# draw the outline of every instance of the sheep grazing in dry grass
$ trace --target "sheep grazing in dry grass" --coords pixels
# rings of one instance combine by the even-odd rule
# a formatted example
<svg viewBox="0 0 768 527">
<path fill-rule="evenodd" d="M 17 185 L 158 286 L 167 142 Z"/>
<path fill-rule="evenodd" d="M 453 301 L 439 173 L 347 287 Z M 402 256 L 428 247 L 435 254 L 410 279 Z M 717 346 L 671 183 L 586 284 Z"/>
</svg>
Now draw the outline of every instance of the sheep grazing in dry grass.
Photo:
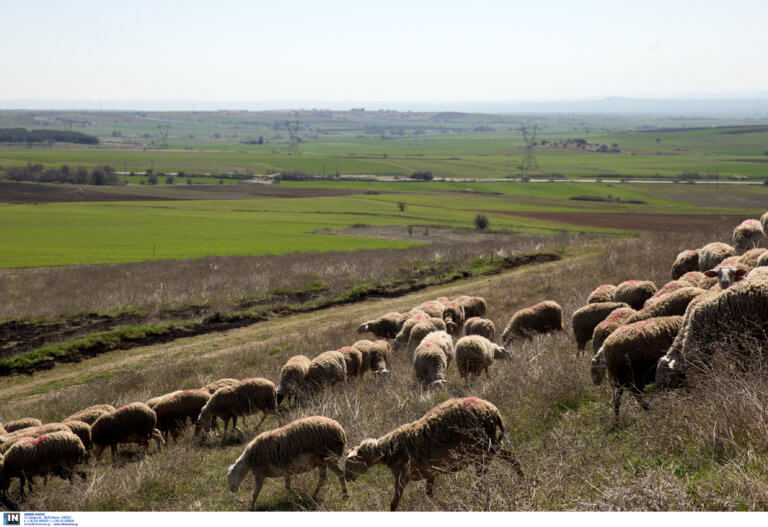
<svg viewBox="0 0 768 527">
<path fill-rule="evenodd" d="M 424 338 L 429 334 L 436 331 L 447 331 L 447 327 L 445 323 L 442 319 L 430 318 L 427 320 L 421 321 L 412 327 L 409 338 L 408 345 L 408 353 L 412 354 Z"/>
<path fill-rule="evenodd" d="M 400 350 L 404 346 L 408 345 L 410 338 L 410 334 L 413 327 L 420 322 L 428 320 L 432 317 L 420 310 L 415 310 L 404 322 L 401 328 L 392 343 L 392 350 L 396 352 Z"/>
<path fill-rule="evenodd" d="M 699 271 L 699 249 L 693 249 L 691 250 L 684 250 L 678 254 L 671 268 L 671 275 L 673 280 L 677 280 L 685 274 L 694 271 Z"/>
<path fill-rule="evenodd" d="M 735 255 L 737 251 L 731 246 L 721 242 L 713 242 L 702 247 L 699 251 L 699 271 L 703 272 L 712 269 L 725 259 Z"/>
<path fill-rule="evenodd" d="M 649 408 L 642 397 L 645 385 L 654 381 L 657 362 L 666 352 L 682 327 L 683 316 L 656 318 L 623 325 L 616 329 L 604 342 L 598 353 L 611 381 L 614 388 L 614 412 L 616 423 L 618 421 L 622 392 L 627 388 L 644 410 Z"/>
<path fill-rule="evenodd" d="M 614 302 L 624 302 L 634 309 L 638 310 L 643 308 L 645 301 L 658 292 L 658 290 L 654 283 L 650 281 L 628 280 L 618 285 L 614 297 Z"/>
<path fill-rule="evenodd" d="M 156 428 L 164 435 L 167 442 L 171 437 L 176 440 L 181 431 L 189 424 L 195 422 L 202 409 L 208 402 L 212 396 L 204 389 L 171 392 L 158 398 L 152 404 L 146 403 L 156 414 L 157 418 Z M 196 427 L 195 434 L 199 433 L 199 428 Z"/>
<path fill-rule="evenodd" d="M 337 351 L 327 351 L 312 359 L 305 379 L 305 385 L 309 391 L 319 391 L 326 387 L 345 382 L 347 378 L 347 364 L 344 355 Z"/>
<path fill-rule="evenodd" d="M 71 428 L 63 423 L 49 423 L 38 426 L 26 428 L 22 429 L 6 434 L 0 438 L 0 454 L 7 452 L 14 444 L 20 440 L 32 437 L 32 438 L 51 433 L 61 431 L 72 432 Z"/>
<path fill-rule="evenodd" d="M 397 312 L 391 312 L 366 322 L 360 325 L 357 329 L 357 333 L 371 332 L 376 338 L 391 339 L 395 338 L 407 316 Z"/>
<path fill-rule="evenodd" d="M 656 373 L 656 384 L 661 387 L 672 387 L 678 384 L 692 365 L 703 367 L 715 351 L 728 353 L 730 358 L 734 363 L 742 359 L 741 354 L 748 354 L 750 349 L 762 350 L 768 347 L 768 275 L 759 274 L 735 284 L 723 291 L 713 291 L 699 297 L 691 303 L 685 315 L 682 329 L 664 357 L 659 361 Z"/>
<path fill-rule="evenodd" d="M 453 336 L 458 336 L 461 332 L 466 319 L 466 316 L 464 308 L 461 304 L 455 301 L 451 301 L 446 304 L 444 309 L 442 318 L 445 324 L 447 333 Z"/>
<path fill-rule="evenodd" d="M 419 305 L 416 309 L 418 309 L 429 315 L 431 317 L 438 318 L 442 319 L 445 307 L 444 303 L 433 300 L 431 301 L 427 301 Z"/>
<path fill-rule="evenodd" d="M 98 460 L 105 448 L 110 446 L 113 462 L 116 458 L 118 453 L 118 443 L 138 443 L 144 446 L 148 452 L 149 441 L 154 438 L 159 448 L 164 444 L 161 432 L 156 429 L 157 419 L 155 412 L 144 403 L 137 402 L 116 409 L 98 418 L 91 427 L 94 454 Z"/>
<path fill-rule="evenodd" d="M 685 311 L 692 300 L 701 295 L 707 292 L 702 289 L 690 287 L 683 287 L 665 295 L 652 304 L 638 311 L 629 317 L 624 323 L 627 324 L 659 317 L 678 316 L 684 315 Z"/>
<path fill-rule="evenodd" d="M 416 349 L 413 358 L 413 365 L 416 378 L 422 386 L 430 389 L 440 387 L 446 382 L 445 377 L 446 371 L 455 356 L 455 351 L 452 338 L 444 330 L 428 334 Z"/>
<path fill-rule="evenodd" d="M 101 416 L 115 410 L 113 406 L 106 404 L 98 404 L 86 408 L 67 417 L 64 421 L 81 421 L 91 425 Z"/>
<path fill-rule="evenodd" d="M 484 337 L 478 335 L 464 336 L 456 343 L 455 350 L 456 362 L 459 373 L 462 379 L 469 382 L 471 376 L 478 376 L 484 371 L 487 377 L 490 377 L 489 372 L 489 368 L 495 359 L 510 359 L 511 357 L 508 351 Z"/>
<path fill-rule="evenodd" d="M 438 405 L 417 420 L 402 426 L 377 439 L 366 439 L 348 453 L 345 463 L 344 473 L 347 480 L 353 481 L 377 464 L 386 464 L 395 479 L 395 492 L 390 507 L 392 511 L 397 509 L 404 489 L 410 481 L 426 479 L 426 493 L 432 497 L 436 475 L 462 470 L 471 464 L 475 466 L 477 477 L 483 476 L 490 461 L 497 455 L 510 464 L 519 476 L 524 475 L 513 453 L 501 444 L 504 431 L 503 421 L 497 408 L 490 402 L 474 397 L 460 399 L 450 399 Z"/>
<path fill-rule="evenodd" d="M 292 398 L 295 403 L 303 394 L 305 378 L 309 370 L 311 360 L 303 355 L 297 355 L 290 358 L 283 366 L 280 373 L 280 380 L 277 389 L 277 405 L 281 404 L 283 398 L 288 397 L 290 403 Z"/>
<path fill-rule="evenodd" d="M 39 420 L 39 419 L 27 417 L 4 423 L 4 427 L 7 433 L 11 433 L 22 429 L 36 427 L 42 425 L 42 421 Z"/>
<path fill-rule="evenodd" d="M 616 286 L 609 284 L 603 284 L 599 286 L 589 294 L 587 301 L 588 304 L 594 303 L 613 302 L 616 289 Z"/>
<path fill-rule="evenodd" d="M 233 430 L 243 433 L 237 426 L 238 417 L 243 417 L 261 412 L 263 416 L 257 425 L 257 429 L 269 415 L 274 415 L 277 411 L 277 398 L 276 387 L 271 381 L 261 378 L 249 378 L 241 381 L 236 385 L 219 388 L 201 409 L 197 418 L 197 425 L 206 433 L 210 431 L 212 419 L 216 417 L 224 420 L 224 431 L 221 442 L 226 442 L 228 428 L 231 420 Z"/>
<path fill-rule="evenodd" d="M 249 472 L 253 473 L 255 485 L 249 508 L 253 511 L 257 499 L 266 478 L 284 477 L 286 489 L 295 497 L 299 497 L 291 486 L 291 475 L 306 473 L 318 467 L 319 474 L 318 484 L 312 495 L 312 499 L 316 500 L 319 492 L 326 480 L 328 467 L 338 476 L 341 484 L 343 498 L 348 497 L 343 471 L 337 465 L 338 459 L 342 456 L 346 443 L 346 433 L 339 423 L 332 419 L 320 416 L 312 416 L 295 420 L 277 429 L 264 432 L 250 441 L 236 462 L 227 469 L 228 486 L 232 492 L 236 492 Z"/>
<path fill-rule="evenodd" d="M 749 249 L 757 247 L 765 238 L 765 232 L 761 222 L 755 219 L 746 219 L 733 230 L 733 241 L 735 246 L 739 253 L 743 253 Z"/>
<path fill-rule="evenodd" d="M 363 372 L 368 371 L 378 375 L 388 375 L 391 362 L 391 349 L 389 343 L 385 340 L 381 339 L 376 341 L 362 340 L 353 343 L 352 346 L 358 349 L 362 353 L 363 359 Z"/>
<path fill-rule="evenodd" d="M 453 300 L 460 304 L 464 310 L 466 318 L 479 317 L 485 316 L 487 309 L 487 303 L 485 299 L 481 297 L 474 297 L 463 295 Z"/>
<path fill-rule="evenodd" d="M 692 287 L 698 287 L 699 282 L 705 277 L 703 273 L 698 271 L 691 271 L 686 273 L 677 280 L 677 282 L 683 283 Z"/>
<path fill-rule="evenodd" d="M 232 386 L 237 384 L 241 381 L 239 379 L 229 378 L 223 378 L 216 381 L 210 383 L 201 388 L 206 391 L 212 395 L 220 388 L 228 386 Z"/>
<path fill-rule="evenodd" d="M 343 355 L 346 365 L 346 378 L 350 379 L 354 377 L 360 376 L 364 373 L 363 368 L 363 354 L 359 349 L 352 346 L 346 346 L 337 350 L 337 351 Z"/>
<path fill-rule="evenodd" d="M 615 302 L 601 302 L 588 304 L 573 313 L 572 320 L 572 326 L 577 345 L 577 356 L 581 355 L 585 348 L 587 343 L 591 340 L 595 327 L 616 309 L 629 307 L 628 304 Z"/>
<path fill-rule="evenodd" d="M 87 450 L 91 450 L 92 442 L 91 426 L 83 421 L 71 420 L 67 420 L 62 423 L 70 429 L 72 433 L 78 436 L 86 449 Z"/>
<path fill-rule="evenodd" d="M 58 431 L 36 437 L 25 438 L 14 444 L 5 454 L 0 473 L 0 492 L 7 493 L 11 478 L 18 478 L 20 482 L 20 494 L 24 495 L 25 482 L 29 488 L 29 481 L 36 476 L 59 475 L 72 481 L 74 468 L 86 459 L 86 450 L 79 437 L 68 431 Z M 85 480 L 85 472 L 81 470 L 77 473 Z"/>
<path fill-rule="evenodd" d="M 495 341 L 495 333 L 496 331 L 494 322 L 488 319 L 477 317 L 472 317 L 465 322 L 464 329 L 465 336 L 474 335 L 479 335 L 484 337 L 491 341 Z"/>
<path fill-rule="evenodd" d="M 501 336 L 502 342 L 504 346 L 508 346 L 514 339 L 521 338 L 529 338 L 536 334 L 552 332 L 563 328 L 562 317 L 562 309 L 560 305 L 553 301 L 543 301 L 533 306 L 517 311 L 511 318 L 504 331 Z"/>
</svg>

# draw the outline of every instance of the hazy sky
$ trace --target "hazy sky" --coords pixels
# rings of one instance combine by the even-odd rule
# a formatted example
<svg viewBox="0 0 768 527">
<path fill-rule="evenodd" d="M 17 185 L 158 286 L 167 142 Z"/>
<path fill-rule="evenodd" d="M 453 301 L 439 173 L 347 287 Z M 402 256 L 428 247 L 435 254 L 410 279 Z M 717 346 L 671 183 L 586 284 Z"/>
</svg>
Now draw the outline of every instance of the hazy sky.
<svg viewBox="0 0 768 527">
<path fill-rule="evenodd" d="M 517 101 L 605 97 L 688 97 L 768 91 L 768 1 L 648 0 L 642 1 L 494 1 L 490 0 L 436 1 L 334 1 L 158 0 L 86 1 L 0 0 L 3 34 L 0 61 L 0 99 L 53 99 L 108 100 L 166 99 L 276 101 L 294 100 L 459 101 Z"/>
</svg>

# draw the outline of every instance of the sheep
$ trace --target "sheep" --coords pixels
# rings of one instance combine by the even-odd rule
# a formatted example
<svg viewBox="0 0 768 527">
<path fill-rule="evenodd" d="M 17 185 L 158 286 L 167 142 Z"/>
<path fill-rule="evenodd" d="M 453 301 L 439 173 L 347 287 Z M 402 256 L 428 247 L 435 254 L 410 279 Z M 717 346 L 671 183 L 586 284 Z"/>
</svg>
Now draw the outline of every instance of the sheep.
<svg viewBox="0 0 768 527">
<path fill-rule="evenodd" d="M 658 292 L 654 283 L 650 281 L 629 280 L 618 284 L 614 298 L 614 302 L 624 302 L 634 309 L 638 310 L 642 308 L 646 300 Z"/>
<path fill-rule="evenodd" d="M 699 271 L 699 253 L 700 249 L 694 249 L 690 250 L 684 250 L 678 254 L 671 268 L 671 275 L 673 280 L 677 280 L 685 274 L 694 271 Z"/>
<path fill-rule="evenodd" d="M 157 417 L 154 411 L 145 404 L 140 402 L 135 402 L 116 409 L 98 418 L 91 427 L 91 431 L 94 455 L 98 461 L 107 445 L 111 450 L 112 461 L 116 459 L 118 452 L 118 443 L 140 443 L 148 452 L 150 439 L 154 438 L 159 449 L 164 443 L 161 432 L 156 429 Z"/>
<path fill-rule="evenodd" d="M 763 228 L 764 232 L 768 233 L 768 212 L 766 212 L 760 217 L 760 222 Z"/>
<path fill-rule="evenodd" d="M 462 337 L 456 344 L 455 349 L 456 363 L 461 378 L 468 382 L 471 375 L 478 375 L 485 370 L 486 377 L 490 377 L 489 372 L 489 368 L 495 359 L 510 359 L 511 357 L 508 351 L 502 347 L 495 344 L 483 336 L 475 335 Z"/>
<path fill-rule="evenodd" d="M 410 333 L 408 344 L 408 353 L 411 355 L 421 342 L 424 337 L 435 331 L 447 331 L 447 326 L 442 319 L 430 318 L 430 319 L 422 321 L 413 326 Z"/>
<path fill-rule="evenodd" d="M 359 376 L 363 374 L 363 353 L 358 349 L 351 346 L 346 346 L 336 350 L 343 355 L 346 365 L 346 378 L 350 378 Z"/>
<path fill-rule="evenodd" d="M 517 311 L 511 318 L 501 336 L 503 346 L 508 346 L 515 338 L 529 338 L 537 333 L 545 333 L 562 329 L 562 309 L 560 305 L 553 301 L 543 301 L 531 307 Z"/>
<path fill-rule="evenodd" d="M 6 434 L 7 432 L 7 431 L 4 427 L 2 423 L 0 421 L 0 435 Z"/>
<path fill-rule="evenodd" d="M 160 397 L 152 404 L 146 403 L 155 413 L 157 417 L 156 428 L 165 435 L 167 442 L 170 438 L 177 439 L 180 432 L 188 422 L 194 422 L 202 409 L 213 396 L 204 389 L 196 390 L 186 390 L 173 392 Z M 195 435 L 199 434 L 199 427 L 196 427 Z"/>
<path fill-rule="evenodd" d="M 687 287 L 695 287 L 696 283 L 692 286 L 687 281 L 673 280 L 663 286 L 651 297 L 646 300 L 643 306 L 643 309 L 651 306 L 657 302 L 663 297 L 668 294 L 679 289 Z"/>
<path fill-rule="evenodd" d="M 345 431 L 339 423 L 332 419 L 320 416 L 312 416 L 295 420 L 279 428 L 262 433 L 249 442 L 240 456 L 227 470 L 228 488 L 235 493 L 249 472 L 253 472 L 255 484 L 249 508 L 253 510 L 258 496 L 266 478 L 283 477 L 287 491 L 298 497 L 291 486 L 291 475 L 308 472 L 317 467 L 319 474 L 318 484 L 311 497 L 315 501 L 326 479 L 326 469 L 330 468 L 339 478 L 344 499 L 348 497 L 344 474 L 337 464 L 337 460 L 342 456 L 347 441 Z"/>
<path fill-rule="evenodd" d="M 444 330 L 428 334 L 416 349 L 413 358 L 413 367 L 416 378 L 424 388 L 437 388 L 444 384 L 446 371 L 455 355 L 454 347 L 452 338 Z"/>
<path fill-rule="evenodd" d="M 616 288 L 616 286 L 609 284 L 603 284 L 599 286 L 589 294 L 587 301 L 588 304 L 595 303 L 609 302 L 613 302 Z"/>
<path fill-rule="evenodd" d="M 21 429 L 5 435 L 0 438 L 0 454 L 7 452 L 13 445 L 20 440 L 32 437 L 38 437 L 47 434 L 59 431 L 63 431 L 72 432 L 72 429 L 68 426 L 62 423 L 48 423 L 36 427 L 32 427 Z"/>
<path fill-rule="evenodd" d="M 19 419 L 15 420 L 4 423 L 4 427 L 7 433 L 9 433 L 24 429 L 38 426 L 42 425 L 42 421 L 35 418 L 26 417 Z"/>
<path fill-rule="evenodd" d="M 227 386 L 218 389 L 201 409 L 197 418 L 197 426 L 207 434 L 211 428 L 211 422 L 214 417 L 221 418 L 224 422 L 224 432 L 222 438 L 222 443 L 226 442 L 228 427 L 231 419 L 233 430 L 244 434 L 237 426 L 238 418 L 261 412 L 263 416 L 257 425 L 256 430 L 261 425 L 268 415 L 277 413 L 277 398 L 276 387 L 271 381 L 261 378 L 248 378 L 240 381 L 237 385 Z"/>
<path fill-rule="evenodd" d="M 438 318 L 442 319 L 445 306 L 442 302 L 434 301 L 427 301 L 416 307 L 431 317 Z"/>
<path fill-rule="evenodd" d="M 603 356 L 600 352 L 605 339 L 619 327 L 623 325 L 627 319 L 637 312 L 631 308 L 620 308 L 615 310 L 603 321 L 594 330 L 592 339 L 593 343 L 593 349 L 597 350 L 591 362 L 591 375 L 594 385 L 601 385 L 605 375 L 605 369 Z"/>
<path fill-rule="evenodd" d="M 495 340 L 495 325 L 493 321 L 488 319 L 477 317 L 471 317 L 465 322 L 464 329 L 464 333 L 466 336 L 473 335 L 479 335 L 484 337 L 491 341 Z"/>
<path fill-rule="evenodd" d="M 761 256 L 768 252 L 768 249 L 762 248 L 754 248 L 745 252 L 737 259 L 736 263 L 740 266 L 746 268 L 750 270 L 758 266 Z"/>
<path fill-rule="evenodd" d="M 90 450 L 92 444 L 91 431 L 91 426 L 83 421 L 73 420 L 65 420 L 62 424 L 66 426 L 81 440 L 86 450 Z"/>
<path fill-rule="evenodd" d="M 292 357 L 285 363 L 281 369 L 279 383 L 276 391 L 277 395 L 277 405 L 281 403 L 284 397 L 293 398 L 295 402 L 300 396 L 303 390 L 305 378 L 308 372 L 310 364 L 310 359 L 303 355 L 297 355 Z"/>
<path fill-rule="evenodd" d="M 743 339 L 751 340 L 749 347 L 755 346 L 765 348 L 768 344 L 766 337 L 768 333 L 768 275 L 758 274 L 721 291 L 712 291 L 700 296 L 690 304 L 686 312 L 682 329 L 666 354 L 658 363 L 656 374 L 656 382 L 659 387 L 673 387 L 678 384 L 692 365 L 700 366 L 705 364 L 714 349 L 723 348 L 734 351 L 733 358 L 738 359 L 738 354 L 744 352 Z"/>
<path fill-rule="evenodd" d="M 474 464 L 478 478 L 483 476 L 489 463 L 496 454 L 510 464 L 519 476 L 523 476 L 520 466 L 513 453 L 501 444 L 504 433 L 503 421 L 498 410 L 491 402 L 475 397 L 460 399 L 450 399 L 436 406 L 418 420 L 405 424 L 377 439 L 366 439 L 348 453 L 344 466 L 344 476 L 349 481 L 353 481 L 379 463 L 386 465 L 393 475 L 395 482 L 395 493 L 389 509 L 397 510 L 404 489 L 410 481 L 426 479 L 426 493 L 432 497 L 436 475 L 444 473 L 460 471 L 470 464 Z"/>
<path fill-rule="evenodd" d="M 693 299 L 707 292 L 702 289 L 690 287 L 683 287 L 665 295 L 652 304 L 638 311 L 625 320 L 624 324 L 628 324 L 653 318 L 684 315 L 687 307 Z"/>
<path fill-rule="evenodd" d="M 101 404 L 88 407 L 67 417 L 64 421 L 80 421 L 85 423 L 91 425 L 101 416 L 115 410 L 113 406 L 106 404 Z"/>
<path fill-rule="evenodd" d="M 698 271 L 690 271 L 681 276 L 677 281 L 681 283 L 684 283 L 692 287 L 697 287 L 702 278 L 705 278 L 703 273 Z"/>
<path fill-rule="evenodd" d="M 713 286 L 717 286 L 722 290 L 726 289 L 736 282 L 740 281 L 748 272 L 748 270 L 742 267 L 737 268 L 732 265 L 718 265 L 715 269 L 707 271 L 703 274 L 709 278 L 716 278 L 717 282 Z"/>
<path fill-rule="evenodd" d="M 368 371 L 380 375 L 385 375 L 389 373 L 391 358 L 391 349 L 389 343 L 385 340 L 381 339 L 374 342 L 369 340 L 360 340 L 351 345 L 362 352 L 363 360 L 363 365 L 362 372 Z"/>
<path fill-rule="evenodd" d="M 86 457 L 86 450 L 82 442 L 77 435 L 67 431 L 58 431 L 36 437 L 24 438 L 12 446 L 5 454 L 0 473 L 0 492 L 6 493 L 10 484 L 10 479 L 14 477 L 20 479 L 20 495 L 24 496 L 24 485 L 35 476 L 61 475 L 72 481 L 73 468 L 84 461 Z M 85 480 L 85 472 L 81 470 L 77 473 Z"/>
<path fill-rule="evenodd" d="M 453 300 L 460 304 L 464 310 L 466 318 L 479 317 L 485 316 L 487 309 L 487 301 L 482 297 L 473 297 L 462 295 Z"/>
<path fill-rule="evenodd" d="M 405 320 L 401 328 L 392 343 L 392 350 L 396 352 L 403 346 L 407 345 L 409 341 L 412 328 L 421 321 L 429 320 L 432 317 L 420 310 L 416 310 Z"/>
<path fill-rule="evenodd" d="M 713 242 L 702 247 L 699 251 L 699 271 L 704 272 L 713 268 L 726 258 L 736 255 L 736 250 L 731 246 L 721 242 Z"/>
<path fill-rule="evenodd" d="M 212 395 L 220 388 L 228 386 L 232 386 L 237 384 L 241 381 L 239 379 L 229 378 L 223 378 L 216 381 L 210 383 L 201 388 L 206 391 L 211 395 Z"/>
<path fill-rule="evenodd" d="M 733 230 L 733 242 L 739 253 L 743 253 L 749 249 L 757 246 L 765 237 L 765 231 L 760 221 L 753 219 L 746 219 Z"/>
<path fill-rule="evenodd" d="M 591 340 L 594 328 L 616 309 L 624 307 L 629 307 L 626 303 L 612 302 L 601 302 L 588 304 L 574 312 L 572 318 L 572 326 L 577 345 L 577 357 L 581 355 L 584 350 L 587 343 Z"/>
<path fill-rule="evenodd" d="M 344 355 L 337 351 L 327 351 L 317 356 L 310 361 L 310 365 L 305 380 L 305 386 L 310 390 L 317 391 L 331 385 L 346 381 L 347 376 L 346 361 Z"/>
<path fill-rule="evenodd" d="M 462 329 L 466 319 L 466 316 L 464 308 L 460 303 L 453 301 L 446 303 L 443 313 L 442 318 L 444 320 L 447 332 L 453 336 L 458 336 Z"/>
<path fill-rule="evenodd" d="M 747 274 L 746 279 L 751 279 L 761 277 L 768 277 L 768 266 L 763 266 L 759 267 L 756 267 Z"/>
<path fill-rule="evenodd" d="M 374 319 L 366 322 L 357 327 L 357 333 L 371 332 L 375 337 L 389 339 L 395 338 L 397 334 L 400 330 L 407 316 L 397 312 L 391 312 Z"/>
<path fill-rule="evenodd" d="M 756 263 L 755 267 L 764 267 L 768 266 L 768 252 L 761 254 Z"/>
<path fill-rule="evenodd" d="M 649 409 L 642 397 L 645 385 L 654 381 L 657 362 L 667 351 L 682 327 L 683 316 L 673 316 L 650 319 L 620 326 L 606 339 L 597 354 L 598 366 L 605 367 L 614 387 L 614 417 L 617 425 L 622 394 L 625 388 L 629 390 L 643 409 Z"/>
</svg>

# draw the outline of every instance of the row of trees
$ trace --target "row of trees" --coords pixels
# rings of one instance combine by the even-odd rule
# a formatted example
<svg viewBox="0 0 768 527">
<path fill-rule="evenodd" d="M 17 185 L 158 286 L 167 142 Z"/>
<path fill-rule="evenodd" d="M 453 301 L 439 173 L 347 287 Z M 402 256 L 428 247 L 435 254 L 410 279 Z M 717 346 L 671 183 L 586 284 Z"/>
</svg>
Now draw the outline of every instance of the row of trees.
<svg viewBox="0 0 768 527">
<path fill-rule="evenodd" d="M 44 130 L 40 129 L 32 130 L 28 130 L 24 128 L 0 128 L 0 142 L 21 143 L 64 142 L 82 144 L 99 144 L 98 138 L 81 132 L 66 130 Z"/>
<path fill-rule="evenodd" d="M 84 167 L 71 168 L 67 165 L 63 165 L 59 168 L 46 169 L 42 164 L 29 164 L 22 167 L 10 167 L 5 170 L 7 179 L 15 181 L 28 181 L 33 182 L 99 185 L 118 185 L 122 182 L 111 166 L 99 166 L 89 171 Z"/>
</svg>

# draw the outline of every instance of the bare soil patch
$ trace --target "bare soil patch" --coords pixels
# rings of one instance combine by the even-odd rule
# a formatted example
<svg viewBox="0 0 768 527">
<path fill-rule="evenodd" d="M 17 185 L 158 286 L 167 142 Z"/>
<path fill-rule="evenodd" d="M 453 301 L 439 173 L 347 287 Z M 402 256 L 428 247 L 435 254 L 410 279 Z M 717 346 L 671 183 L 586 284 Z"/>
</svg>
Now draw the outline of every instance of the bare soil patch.
<svg viewBox="0 0 768 527">
<path fill-rule="evenodd" d="M 143 193 L 121 192 L 108 192 L 85 186 L 80 188 L 73 186 L 63 186 L 45 185 L 30 183 L 6 182 L 0 182 L 0 202 L 19 203 L 79 202 L 112 201 L 142 201 L 163 199 L 167 201 L 180 198 L 160 198 Z"/>
<path fill-rule="evenodd" d="M 713 227 L 726 223 L 736 225 L 746 217 L 737 215 L 672 214 L 613 213 L 561 212 L 535 211 L 508 211 L 486 210 L 482 212 L 532 218 L 569 224 L 603 228 L 622 229 L 637 231 L 662 232 L 691 232 Z"/>
<path fill-rule="evenodd" d="M 384 239 L 391 239 L 430 243 L 444 243 L 490 241 L 520 241 L 526 238 L 533 238 L 533 236 L 522 233 L 509 233 L 493 231 L 487 231 L 483 232 L 471 229 L 460 229 L 440 227 L 425 225 L 412 225 L 410 234 L 407 226 L 380 226 L 360 225 L 342 229 L 319 229 L 313 233 Z"/>
</svg>

